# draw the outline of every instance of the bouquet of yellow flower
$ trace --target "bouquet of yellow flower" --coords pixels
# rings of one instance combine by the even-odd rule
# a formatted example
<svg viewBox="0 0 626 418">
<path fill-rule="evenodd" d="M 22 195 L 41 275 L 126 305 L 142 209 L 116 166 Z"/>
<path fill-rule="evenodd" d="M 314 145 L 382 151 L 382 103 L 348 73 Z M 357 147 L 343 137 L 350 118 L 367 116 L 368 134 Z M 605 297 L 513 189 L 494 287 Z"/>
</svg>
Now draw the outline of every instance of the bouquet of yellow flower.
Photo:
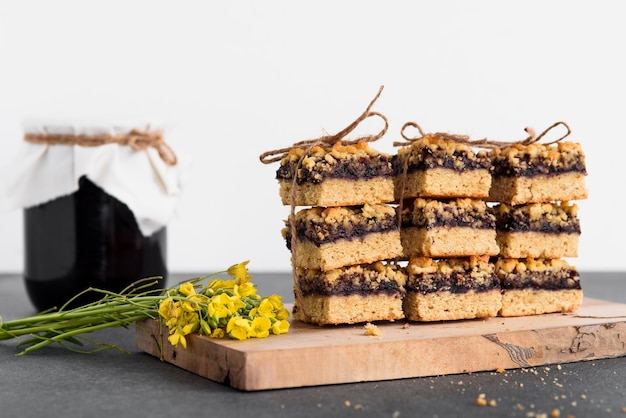
<svg viewBox="0 0 626 418">
<path fill-rule="evenodd" d="M 28 353 L 52 343 L 58 343 L 70 349 L 66 342 L 82 346 L 81 339 L 89 341 L 84 334 L 107 328 L 118 327 L 127 327 L 137 321 L 148 319 L 159 319 L 169 330 L 168 341 L 175 346 L 179 344 L 186 348 L 186 335 L 196 333 L 214 338 L 231 338 L 242 340 L 249 338 L 259 338 L 286 333 L 289 329 L 289 313 L 282 303 L 282 297 L 274 294 L 267 297 L 259 296 L 247 268 L 248 261 L 233 265 L 224 271 L 193 279 L 168 289 L 142 291 L 153 284 L 137 284 L 117 293 L 100 289 L 89 289 L 85 292 L 96 292 L 104 295 L 97 301 L 80 307 L 41 313 L 31 317 L 4 322 L 0 319 L 0 340 L 29 336 L 29 339 L 18 344 L 27 347 L 17 355 Z M 225 272 L 230 276 L 230 280 L 223 280 L 216 276 Z M 103 345 L 92 352 L 116 347 L 113 345 Z"/>
</svg>

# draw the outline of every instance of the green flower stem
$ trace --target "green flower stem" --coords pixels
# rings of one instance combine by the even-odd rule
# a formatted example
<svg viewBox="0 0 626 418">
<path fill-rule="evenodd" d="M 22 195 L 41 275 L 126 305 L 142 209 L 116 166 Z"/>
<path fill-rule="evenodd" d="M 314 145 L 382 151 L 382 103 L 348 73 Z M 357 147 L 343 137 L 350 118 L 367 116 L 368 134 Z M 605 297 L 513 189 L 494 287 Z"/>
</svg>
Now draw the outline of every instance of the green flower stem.
<svg viewBox="0 0 626 418">
<path fill-rule="evenodd" d="M 105 322 L 101 324 L 77 329 L 63 333 L 53 337 L 40 337 L 45 339 L 37 344 L 34 344 L 28 347 L 17 355 L 22 355 L 32 351 L 36 350 L 52 343 L 70 339 L 70 338 L 80 334 L 89 333 L 100 330 L 115 327 L 128 325 L 135 322 L 146 318 L 145 314 L 142 313 L 137 315 L 129 317 L 116 321 Z"/>
<path fill-rule="evenodd" d="M 26 347 L 19 355 L 26 354 L 55 342 L 71 350 L 70 344 L 82 346 L 84 341 L 91 342 L 84 334 L 108 328 L 125 327 L 147 318 L 158 319 L 169 328 L 168 340 L 175 346 L 181 344 L 186 347 L 185 335 L 196 332 L 220 338 L 228 336 L 239 339 L 267 336 L 268 330 L 263 329 L 275 322 L 264 317 L 274 315 L 266 306 L 251 318 L 252 309 L 258 310 L 263 299 L 256 293 L 256 286 L 248 281 L 252 276 L 248 274 L 246 261 L 232 266 L 227 270 L 196 278 L 164 290 L 149 290 L 151 278 L 139 281 L 118 293 L 102 289 L 90 288 L 78 294 L 58 310 L 45 311 L 30 317 L 4 322 L 0 319 L 0 340 L 30 336 L 17 345 Z M 100 300 L 75 308 L 67 308 L 86 293 L 94 293 L 103 295 Z M 281 334 L 287 332 L 289 325 L 286 310 L 281 303 L 270 308 L 282 312 L 281 329 L 269 331 Z M 212 279 L 196 293 L 196 283 L 222 273 L 228 273 L 232 280 Z M 117 348 L 110 344 L 104 347 Z M 234 329 L 225 333 L 229 327 Z M 215 312 L 210 317 L 209 311 Z M 260 313 L 264 320 L 259 320 Z"/>
<path fill-rule="evenodd" d="M 105 323 L 112 320 L 117 321 L 119 317 L 133 315 L 141 314 L 147 317 L 155 318 L 158 314 L 155 305 L 159 298 L 150 298 L 147 300 L 143 300 L 141 304 L 129 304 L 114 306 L 101 306 L 97 309 L 88 309 L 78 308 L 75 310 L 38 315 L 33 317 L 16 320 L 3 323 L 0 329 L 0 340 L 13 338 L 25 335 L 54 330 L 70 329 L 96 323 Z"/>
<path fill-rule="evenodd" d="M 112 306 L 108 304 L 99 303 L 93 306 L 89 305 L 71 310 L 36 315 L 31 317 L 4 322 L 1 326 L 5 329 L 16 329 L 20 326 L 50 322 L 51 323 L 61 320 L 77 318 L 82 318 L 88 316 L 92 316 L 96 317 L 104 313 L 107 314 L 117 312 L 129 311 L 137 310 L 138 306 L 140 309 L 153 308 L 154 304 L 163 298 L 159 296 L 153 297 L 142 297 L 138 302 L 137 298 L 129 298 Z"/>
</svg>

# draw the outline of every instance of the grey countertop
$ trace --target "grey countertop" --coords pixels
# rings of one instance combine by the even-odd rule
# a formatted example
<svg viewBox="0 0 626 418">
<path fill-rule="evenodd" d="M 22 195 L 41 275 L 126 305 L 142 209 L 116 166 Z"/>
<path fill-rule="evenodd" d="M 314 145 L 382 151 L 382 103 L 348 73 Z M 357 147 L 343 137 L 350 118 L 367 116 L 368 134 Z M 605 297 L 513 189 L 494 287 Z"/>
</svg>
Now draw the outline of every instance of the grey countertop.
<svg viewBox="0 0 626 418">
<path fill-rule="evenodd" d="M 61 416 L 65 417 L 106 416 L 134 417 L 176 415 L 183 416 L 273 417 L 445 417 L 499 416 L 508 417 L 549 417 L 552 410 L 558 410 L 561 417 L 626 416 L 626 357 L 512 370 L 394 380 L 254 392 L 242 392 L 200 377 L 135 349 L 133 329 L 113 329 L 94 333 L 93 339 L 115 344 L 131 353 L 126 354 L 113 350 L 88 355 L 75 353 L 59 347 L 49 347 L 24 356 L 16 357 L 16 341 L 0 341 L 0 417 Z M 25 292 L 21 275 L 0 275 L 0 315 L 8 320 L 35 314 Z M 584 296 L 626 303 L 626 273 L 603 273 L 581 272 Z M 254 274 L 261 295 L 282 294 L 286 303 L 293 300 L 290 274 Z M 481 394 L 496 401 L 496 406 L 476 406 L 476 399 Z M 172 275 L 171 283 L 195 275 Z"/>
</svg>

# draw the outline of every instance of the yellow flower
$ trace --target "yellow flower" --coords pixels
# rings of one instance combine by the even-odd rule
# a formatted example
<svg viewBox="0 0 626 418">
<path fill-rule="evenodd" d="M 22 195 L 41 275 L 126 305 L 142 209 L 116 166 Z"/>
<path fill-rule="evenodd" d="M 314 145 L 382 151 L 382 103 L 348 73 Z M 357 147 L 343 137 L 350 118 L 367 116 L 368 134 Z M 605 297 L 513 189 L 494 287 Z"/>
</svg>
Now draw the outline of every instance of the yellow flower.
<svg viewBox="0 0 626 418">
<path fill-rule="evenodd" d="M 254 284 L 250 282 L 244 282 L 246 283 L 242 283 L 239 285 L 235 285 L 233 290 L 235 294 L 241 297 L 251 296 L 252 295 L 256 294 L 256 288 Z"/>
<path fill-rule="evenodd" d="M 184 312 L 191 313 L 197 311 L 200 309 L 198 305 L 189 301 L 183 301 L 182 304 L 182 308 Z"/>
<path fill-rule="evenodd" d="M 188 296 L 187 295 L 187 300 L 182 300 L 182 307 L 183 311 L 188 312 L 196 312 L 202 309 L 200 304 L 206 303 L 206 296 L 200 295 L 194 293 Z"/>
<path fill-rule="evenodd" d="M 243 340 L 248 338 L 251 327 L 249 320 L 241 317 L 232 317 L 229 321 L 227 325 L 226 331 L 230 336 L 239 340 Z"/>
<path fill-rule="evenodd" d="M 159 306 L 158 312 L 160 316 L 161 316 L 167 321 L 173 318 L 176 319 L 179 315 L 179 307 L 178 303 L 173 301 L 173 300 L 170 296 L 162 301 Z"/>
<path fill-rule="evenodd" d="M 229 275 L 235 279 L 237 284 L 242 284 L 247 282 L 253 276 L 248 273 L 247 267 L 249 260 L 238 264 L 233 265 L 229 267 L 227 271 Z"/>
<path fill-rule="evenodd" d="M 225 281 L 221 279 L 215 279 L 208 283 L 207 288 L 211 290 L 215 291 L 219 289 L 233 289 L 235 284 L 234 280 L 229 280 Z"/>
<path fill-rule="evenodd" d="M 230 311 L 233 315 L 237 313 L 237 310 L 241 308 L 245 308 L 245 304 L 241 299 L 240 297 L 236 296 L 230 296 L 229 299 L 228 307 Z"/>
<path fill-rule="evenodd" d="M 279 309 L 283 307 L 282 298 L 282 296 L 274 294 L 270 295 L 272 296 L 267 297 L 267 298 L 273 306 L 275 309 Z"/>
<path fill-rule="evenodd" d="M 195 289 L 192 283 L 188 282 L 187 283 L 181 284 L 179 288 L 180 293 L 188 297 L 196 294 Z"/>
<path fill-rule="evenodd" d="M 221 328 L 217 328 L 210 334 L 210 338 L 224 338 L 225 334 L 223 329 Z"/>
<path fill-rule="evenodd" d="M 217 278 L 211 280 L 204 286 L 196 288 L 192 282 L 184 283 L 165 294 L 166 298 L 159 302 L 158 312 L 169 331 L 168 341 L 174 346 L 181 345 L 187 347 L 186 335 L 197 333 L 214 338 L 231 338 L 241 340 L 253 337 L 263 338 L 273 334 L 283 334 L 289 331 L 289 311 L 284 307 L 281 296 L 275 294 L 263 298 L 257 294 L 256 285 L 248 280 L 252 277 L 247 271 L 248 260 L 230 267 L 227 271 L 232 279 L 224 280 Z"/>
<path fill-rule="evenodd" d="M 187 344 L 186 339 L 183 334 L 177 331 L 168 337 L 168 341 L 175 347 L 180 343 L 183 347 L 183 348 L 187 348 Z"/>
<path fill-rule="evenodd" d="M 208 312 L 209 316 L 214 317 L 217 319 L 224 318 L 228 316 L 230 312 L 227 307 L 229 300 L 228 295 L 224 294 L 220 294 L 220 295 L 213 297 L 210 301 L 208 305 Z"/>
<path fill-rule="evenodd" d="M 256 315 L 263 317 L 270 318 L 276 317 L 275 316 L 273 303 L 272 305 L 271 301 L 267 298 L 265 298 L 260 301 L 258 308 L 256 310 Z"/>
<path fill-rule="evenodd" d="M 182 330 L 182 334 L 185 335 L 187 335 L 195 331 L 199 323 L 197 322 L 190 322 L 183 326 Z"/>
<path fill-rule="evenodd" d="M 279 320 L 281 321 L 276 321 L 271 327 L 271 332 L 276 335 L 278 335 L 283 334 L 288 332 L 290 325 L 290 323 L 286 320 Z"/>
<path fill-rule="evenodd" d="M 278 309 L 276 313 L 276 319 L 280 320 L 284 320 L 288 319 L 290 314 L 287 308 L 281 307 L 283 308 Z"/>
<path fill-rule="evenodd" d="M 263 338 L 268 336 L 270 329 L 271 325 L 271 321 L 267 318 L 263 317 L 257 317 L 253 319 L 251 324 L 250 337 Z"/>
</svg>

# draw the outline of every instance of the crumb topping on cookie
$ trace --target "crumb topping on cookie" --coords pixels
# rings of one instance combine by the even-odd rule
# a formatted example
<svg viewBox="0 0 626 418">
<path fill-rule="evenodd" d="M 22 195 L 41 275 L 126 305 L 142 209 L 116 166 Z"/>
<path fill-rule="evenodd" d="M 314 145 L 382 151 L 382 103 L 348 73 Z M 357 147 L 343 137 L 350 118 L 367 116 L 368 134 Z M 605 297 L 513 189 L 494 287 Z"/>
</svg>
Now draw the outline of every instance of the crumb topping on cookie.
<svg viewBox="0 0 626 418">
<path fill-rule="evenodd" d="M 471 227 L 484 229 L 487 228 L 495 228 L 495 216 L 490 213 L 485 202 L 479 199 L 461 198 L 447 200 L 439 199 L 432 199 L 416 198 L 412 203 L 412 222 L 414 226 L 425 228 L 429 228 L 442 226 L 453 227 Z"/>
<path fill-rule="evenodd" d="M 575 269 L 574 267 L 569 265 L 566 260 L 560 259 L 534 258 L 519 259 L 509 258 L 499 258 L 495 263 L 496 272 L 501 273 L 514 273 L 518 274 L 528 272 L 526 271 L 537 272 L 552 272 L 564 269 Z"/>
<path fill-rule="evenodd" d="M 448 258 L 436 259 L 424 257 L 417 257 L 411 258 L 406 268 L 408 277 L 407 282 L 407 290 L 425 293 L 440 291 L 448 291 L 460 293 L 471 290 L 482 291 L 499 287 L 499 282 L 495 274 L 494 264 L 489 261 L 489 256 L 471 256 L 462 258 Z"/>
<path fill-rule="evenodd" d="M 527 231 L 550 232 L 569 232 L 580 233 L 580 223 L 577 217 L 578 207 L 575 203 L 564 201 L 563 202 L 543 203 L 536 203 L 517 205 L 510 205 L 502 203 L 496 205 L 491 209 L 496 218 L 496 229 L 504 231 Z"/>
<path fill-rule="evenodd" d="M 513 289 L 539 289 L 550 290 L 581 289 L 580 280 L 579 275 L 575 267 L 569 265 L 565 260 L 559 259 L 534 258 L 520 259 L 501 258 L 497 260 L 495 264 L 496 273 L 500 280 L 503 291 Z"/>
<path fill-rule="evenodd" d="M 443 168 L 452 169 L 458 171 L 478 169 L 490 169 L 491 165 L 491 160 L 487 151 L 483 150 L 474 152 L 470 146 L 464 143 L 434 135 L 427 135 L 414 141 L 411 146 L 399 149 L 394 163 L 397 174 L 402 173 L 404 163 L 408 156 L 408 172 L 436 168 Z"/>
<path fill-rule="evenodd" d="M 585 156 L 580 143 L 570 142 L 559 142 L 555 144 L 540 144 L 536 143 L 527 145 L 516 144 L 503 148 L 496 148 L 492 150 L 491 155 L 494 175 L 509 176 L 522 176 L 545 175 L 574 171 L 586 174 Z"/>
<path fill-rule="evenodd" d="M 297 180 L 299 184 L 306 182 L 319 183 L 326 178 L 337 178 L 366 179 L 379 176 L 392 177 L 394 173 L 390 155 L 371 148 L 367 142 L 360 141 L 355 145 L 344 145 L 340 142 L 335 143 L 332 147 L 315 146 L 309 149 L 299 148 L 294 148 L 281 160 L 280 165 L 276 173 L 276 178 L 280 180 L 292 179 L 297 166 Z"/>
<path fill-rule="evenodd" d="M 370 233 L 379 233 L 393 231 L 398 231 L 397 220 L 395 208 L 383 204 L 367 205 L 362 206 L 342 207 L 314 207 L 296 212 L 295 227 L 297 238 L 302 241 L 309 241 L 318 246 L 339 240 L 345 240 L 358 239 Z M 289 218 L 285 223 L 282 233 L 287 242 L 287 247 L 291 249 L 291 228 Z"/>
<path fill-rule="evenodd" d="M 395 216 L 395 209 L 391 206 L 383 204 L 374 204 L 372 205 L 366 204 L 362 206 L 354 206 L 332 207 L 327 208 L 323 207 L 313 207 L 308 209 L 304 209 L 296 213 L 296 220 L 306 219 L 316 223 L 323 223 L 332 225 L 353 223 L 357 220 L 365 219 L 370 223 L 374 223 L 382 221 L 390 216 Z"/>
<path fill-rule="evenodd" d="M 297 268 L 296 273 L 300 288 L 304 294 L 318 293 L 325 294 L 345 294 L 378 292 L 393 293 L 403 293 L 407 275 L 396 265 L 379 261 L 371 264 L 355 265 L 336 269 L 324 272 L 314 269 Z"/>
</svg>

